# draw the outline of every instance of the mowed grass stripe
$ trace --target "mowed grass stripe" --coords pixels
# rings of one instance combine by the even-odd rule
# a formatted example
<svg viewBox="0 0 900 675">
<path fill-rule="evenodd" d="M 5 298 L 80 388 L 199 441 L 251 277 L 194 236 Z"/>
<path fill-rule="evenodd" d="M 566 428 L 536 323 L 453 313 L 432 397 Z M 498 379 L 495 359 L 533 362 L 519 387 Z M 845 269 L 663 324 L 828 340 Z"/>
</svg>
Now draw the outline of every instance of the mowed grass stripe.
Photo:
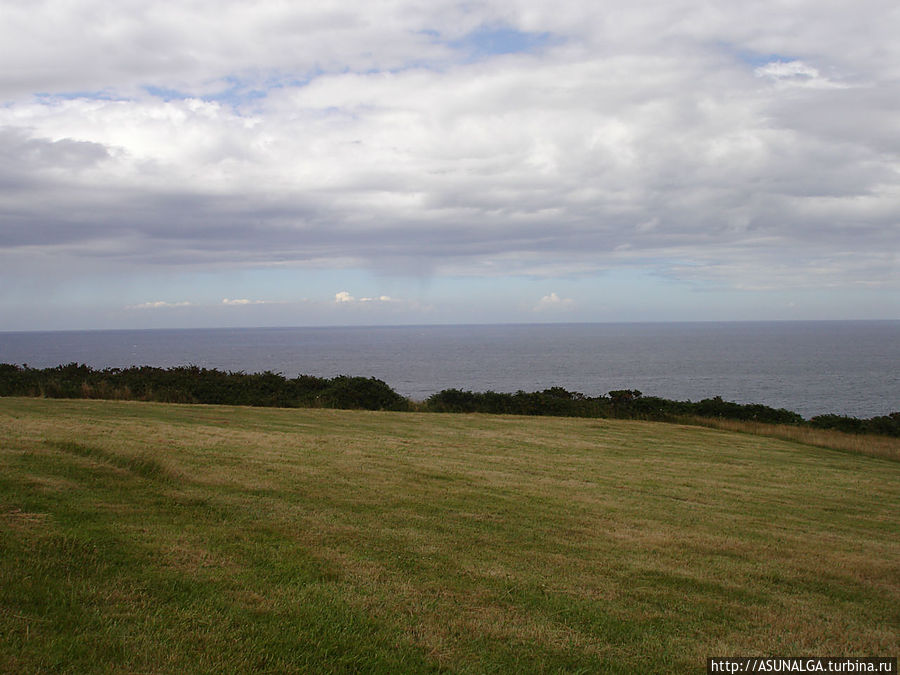
<svg viewBox="0 0 900 675">
<path fill-rule="evenodd" d="M 900 517 L 900 463 L 756 436 L 684 426 L 629 421 L 186 406 L 119 402 L 0 399 L 0 667 L 8 672 L 82 671 L 87 672 L 429 672 L 696 672 L 713 654 L 897 654 L 900 649 Z"/>
</svg>

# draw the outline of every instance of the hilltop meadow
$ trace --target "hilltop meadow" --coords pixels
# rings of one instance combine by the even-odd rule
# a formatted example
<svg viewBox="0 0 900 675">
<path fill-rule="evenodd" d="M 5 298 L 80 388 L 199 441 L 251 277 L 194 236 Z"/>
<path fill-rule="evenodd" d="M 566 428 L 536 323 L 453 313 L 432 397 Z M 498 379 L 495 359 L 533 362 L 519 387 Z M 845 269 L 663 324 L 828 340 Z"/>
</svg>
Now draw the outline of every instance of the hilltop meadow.
<svg viewBox="0 0 900 675">
<path fill-rule="evenodd" d="M 743 432 L 640 420 L 167 404 L 150 402 L 0 397 L 0 671 L 13 673 L 554 672 L 652 673 L 703 672 L 706 657 L 718 655 L 896 655 L 900 650 L 900 462 Z"/>
</svg>

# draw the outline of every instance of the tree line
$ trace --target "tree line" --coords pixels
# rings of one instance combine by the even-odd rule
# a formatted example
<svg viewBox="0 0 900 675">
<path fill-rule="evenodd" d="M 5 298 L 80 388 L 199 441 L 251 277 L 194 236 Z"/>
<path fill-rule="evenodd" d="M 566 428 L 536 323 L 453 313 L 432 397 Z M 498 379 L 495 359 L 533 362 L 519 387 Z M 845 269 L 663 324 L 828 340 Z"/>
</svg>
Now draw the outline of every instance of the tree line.
<svg viewBox="0 0 900 675">
<path fill-rule="evenodd" d="M 379 379 L 343 375 L 331 378 L 302 375 L 292 379 L 270 371 L 260 373 L 228 372 L 191 365 L 166 368 L 143 366 L 97 369 L 81 364 L 72 363 L 41 369 L 0 363 L 0 396 L 32 396 L 54 398 L 85 398 L 282 407 L 312 407 L 379 410 L 530 415 L 542 415 L 675 421 L 690 417 L 717 418 L 777 424 L 803 425 L 860 434 L 876 434 L 900 437 L 900 412 L 864 419 L 831 414 L 815 416 L 808 421 L 794 411 L 757 404 L 741 404 L 724 400 L 718 396 L 697 401 L 678 401 L 643 395 L 639 390 L 617 390 L 594 397 L 556 387 L 537 392 L 474 392 L 448 388 L 419 403 L 405 398 Z"/>
</svg>

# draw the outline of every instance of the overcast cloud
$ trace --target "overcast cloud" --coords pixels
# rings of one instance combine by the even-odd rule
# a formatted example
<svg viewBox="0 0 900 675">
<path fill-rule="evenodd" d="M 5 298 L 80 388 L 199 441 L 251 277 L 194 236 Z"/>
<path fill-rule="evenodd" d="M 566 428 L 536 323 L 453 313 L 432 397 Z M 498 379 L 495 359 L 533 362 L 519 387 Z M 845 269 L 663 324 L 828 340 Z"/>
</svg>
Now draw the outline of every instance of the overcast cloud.
<svg viewBox="0 0 900 675">
<path fill-rule="evenodd" d="M 0 0 L 0 284 L 0 330 L 22 328 L 265 322 L 534 320 L 535 311 L 547 320 L 792 318 L 791 309 L 764 311 L 766 292 L 779 303 L 795 292 L 811 304 L 798 318 L 898 318 L 900 314 L 900 9 L 895 2 L 540 2 L 527 0 L 468 2 L 193 2 Z M 681 311 L 624 313 L 609 304 L 605 282 L 631 274 L 655 280 L 648 289 L 676 288 Z M 137 324 L 134 317 L 174 310 L 179 314 Z M 696 293 L 720 294 L 705 312 Z M 518 308 L 497 316 L 491 303 Z M 224 311 L 248 312 L 238 320 L 225 318 Z M 72 309 L 48 319 L 48 307 Z M 271 272 L 281 283 L 259 281 Z"/>
</svg>

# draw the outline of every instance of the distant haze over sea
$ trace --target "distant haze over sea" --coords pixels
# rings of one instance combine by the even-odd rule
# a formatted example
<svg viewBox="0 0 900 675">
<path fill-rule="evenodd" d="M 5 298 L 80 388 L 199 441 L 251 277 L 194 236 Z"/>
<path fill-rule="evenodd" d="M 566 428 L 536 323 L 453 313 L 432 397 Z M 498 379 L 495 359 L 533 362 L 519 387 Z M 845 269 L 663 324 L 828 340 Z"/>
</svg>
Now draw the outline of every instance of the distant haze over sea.
<svg viewBox="0 0 900 675">
<path fill-rule="evenodd" d="M 831 322 L 745 322 L 336 327 L 26 332 L 0 332 L 0 362 L 46 367 L 77 361 L 97 368 L 142 365 L 166 367 L 189 364 L 232 371 L 259 372 L 269 370 L 293 377 L 301 373 L 329 377 L 340 374 L 370 376 L 384 380 L 402 395 L 421 400 L 442 389 L 457 388 L 478 391 L 537 391 L 556 385 L 592 396 L 626 388 L 675 400 L 697 400 L 718 395 L 728 400 L 787 408 L 808 417 L 829 412 L 867 418 L 900 410 L 900 321 L 839 321 Z"/>
</svg>

